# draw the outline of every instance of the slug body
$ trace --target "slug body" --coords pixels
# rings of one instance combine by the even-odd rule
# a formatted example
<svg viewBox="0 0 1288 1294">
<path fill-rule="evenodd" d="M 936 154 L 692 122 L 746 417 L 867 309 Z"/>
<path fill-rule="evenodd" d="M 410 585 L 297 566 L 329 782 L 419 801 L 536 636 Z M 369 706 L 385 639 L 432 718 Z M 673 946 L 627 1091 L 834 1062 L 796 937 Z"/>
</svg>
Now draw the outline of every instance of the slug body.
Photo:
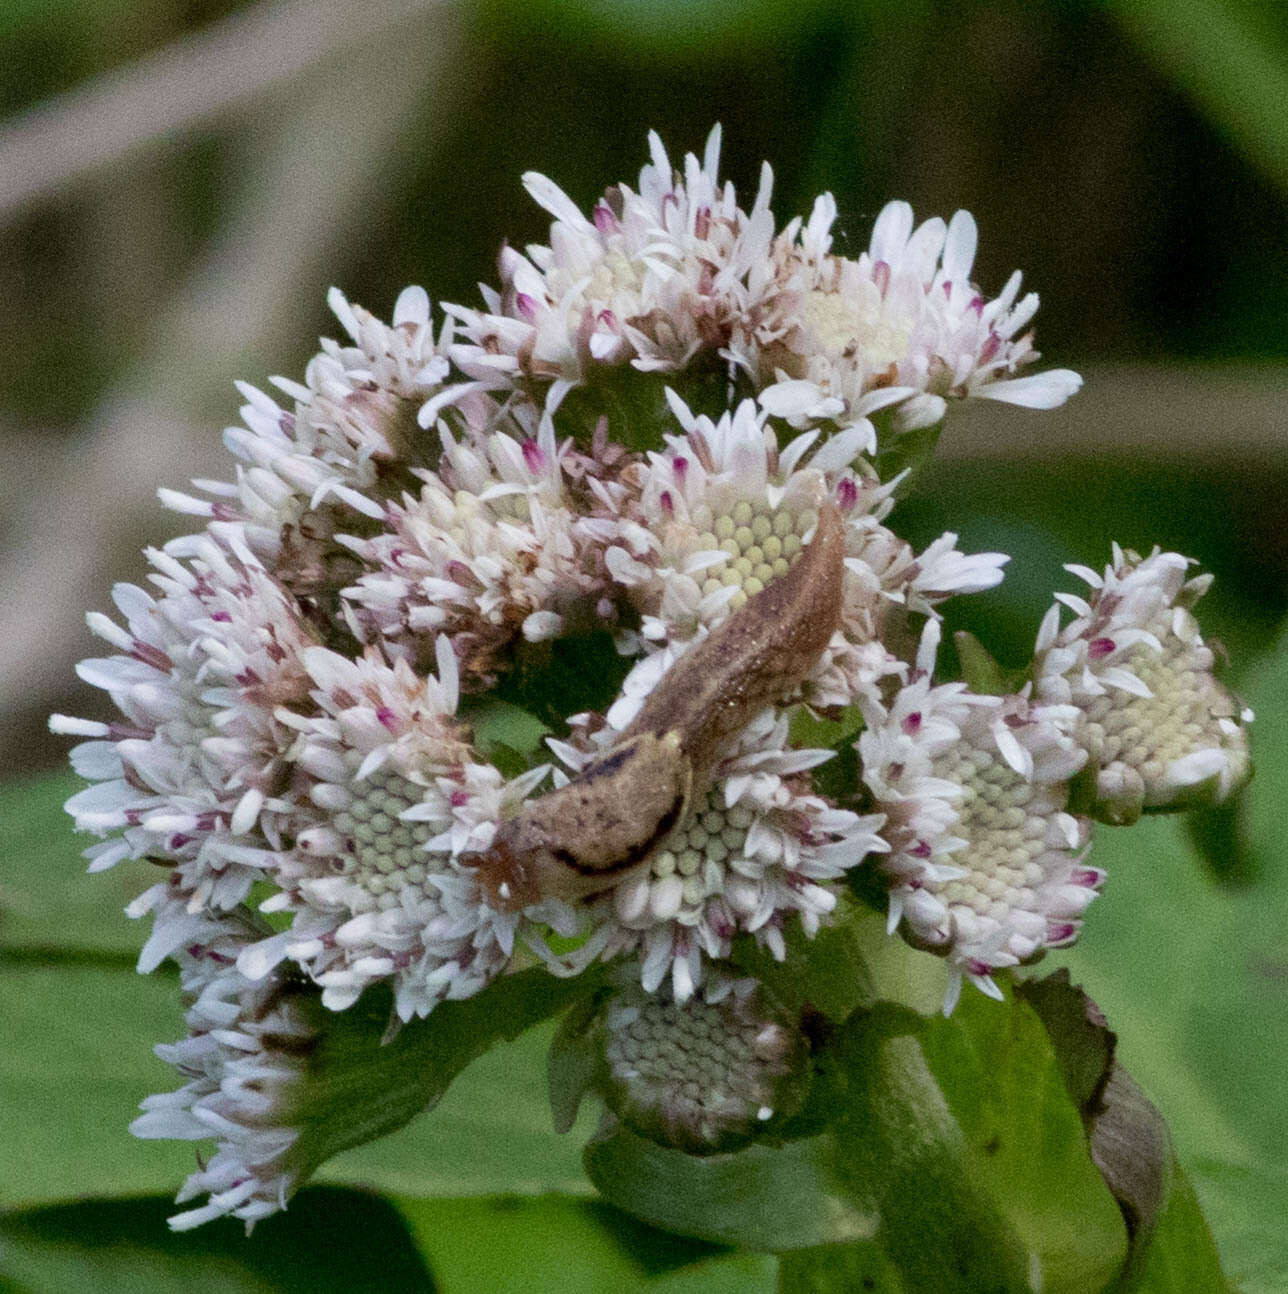
<svg viewBox="0 0 1288 1294">
<path fill-rule="evenodd" d="M 672 665 L 613 747 L 593 760 L 570 783 L 526 804 L 517 816 L 501 824 L 489 849 L 461 860 L 477 870 L 493 905 L 503 910 L 517 910 L 548 897 L 574 899 L 606 889 L 646 862 L 653 850 L 684 817 L 691 801 L 705 793 L 720 752 L 761 710 L 791 692 L 809 674 L 841 619 L 845 544 L 843 524 L 833 504 L 823 506 L 813 539 L 787 573 L 774 580 Z"/>
</svg>

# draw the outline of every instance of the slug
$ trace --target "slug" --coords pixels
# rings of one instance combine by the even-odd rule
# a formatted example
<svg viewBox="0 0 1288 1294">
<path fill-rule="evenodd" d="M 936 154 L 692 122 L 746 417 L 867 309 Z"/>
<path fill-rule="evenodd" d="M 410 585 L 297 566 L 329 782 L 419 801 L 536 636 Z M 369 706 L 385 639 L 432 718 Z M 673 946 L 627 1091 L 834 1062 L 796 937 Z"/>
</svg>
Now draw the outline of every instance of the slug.
<svg viewBox="0 0 1288 1294">
<path fill-rule="evenodd" d="M 845 540 L 842 521 L 833 503 L 823 505 L 814 535 L 793 566 L 759 592 L 671 666 L 617 742 L 566 785 L 525 804 L 519 814 L 501 824 L 486 851 L 461 857 L 462 864 L 476 870 L 491 903 L 501 910 L 518 910 L 547 897 L 575 899 L 609 888 L 646 861 L 654 849 L 684 817 L 690 803 L 705 794 L 721 751 L 761 710 L 791 692 L 809 674 L 841 620 Z"/>
</svg>

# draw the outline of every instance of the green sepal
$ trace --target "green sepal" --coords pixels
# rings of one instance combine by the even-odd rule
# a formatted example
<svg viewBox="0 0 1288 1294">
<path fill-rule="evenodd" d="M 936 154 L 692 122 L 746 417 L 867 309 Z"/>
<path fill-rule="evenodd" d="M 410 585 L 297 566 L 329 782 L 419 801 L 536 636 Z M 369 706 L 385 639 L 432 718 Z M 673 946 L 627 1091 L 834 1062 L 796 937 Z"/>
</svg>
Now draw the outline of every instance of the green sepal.
<svg viewBox="0 0 1288 1294">
<path fill-rule="evenodd" d="M 497 765 L 506 777 L 517 776 L 537 762 L 544 750 L 544 740 L 550 731 L 549 727 L 529 711 L 513 703 L 492 697 L 480 698 L 465 697 L 460 708 L 461 717 L 471 728 L 474 748 L 484 759 Z"/>
<path fill-rule="evenodd" d="M 560 438 L 571 436 L 584 451 L 592 447 L 601 418 L 605 420 L 608 443 L 635 452 L 662 450 L 665 435 L 682 433 L 664 395 L 670 386 L 696 415 L 705 414 L 715 419 L 737 402 L 727 399 L 730 385 L 729 366 L 711 351 L 696 357 L 681 372 L 643 372 L 629 365 L 589 365 L 584 382 L 568 391 L 554 415 L 555 431 Z M 544 391 L 537 398 L 538 405 L 544 405 Z"/>
<path fill-rule="evenodd" d="M 897 430 L 898 409 L 878 411 L 871 419 L 877 428 L 878 448 L 873 464 L 881 481 L 888 483 L 901 473 L 905 473 L 897 486 L 896 495 L 906 495 L 921 473 L 932 459 L 944 425 L 943 419 L 930 425 L 906 431 Z"/>
<path fill-rule="evenodd" d="M 978 695 L 1000 696 L 1014 694 L 1020 690 L 1028 678 L 1028 669 L 1005 669 L 974 634 L 966 630 L 954 632 L 953 638 L 964 680 L 972 692 Z"/>
<path fill-rule="evenodd" d="M 1066 809 L 1070 814 L 1093 817 L 1100 821 L 1107 821 L 1098 814 L 1097 786 L 1098 770 L 1093 762 L 1089 760 L 1068 782 Z M 1119 825 L 1111 819 L 1106 825 Z"/>
<path fill-rule="evenodd" d="M 602 1032 L 597 1026 L 605 995 L 605 990 L 587 994 L 572 1005 L 562 1018 L 547 1055 L 547 1083 L 555 1131 L 563 1135 L 572 1129 L 585 1094 L 602 1085 L 605 1077 L 604 1042 Z"/>
</svg>

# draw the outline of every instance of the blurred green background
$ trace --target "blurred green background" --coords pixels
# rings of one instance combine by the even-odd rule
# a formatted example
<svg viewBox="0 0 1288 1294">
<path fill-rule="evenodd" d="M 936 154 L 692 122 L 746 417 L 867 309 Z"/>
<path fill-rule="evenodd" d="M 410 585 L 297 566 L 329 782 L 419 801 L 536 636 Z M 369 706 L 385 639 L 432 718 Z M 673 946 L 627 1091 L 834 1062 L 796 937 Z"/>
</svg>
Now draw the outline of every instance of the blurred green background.
<svg viewBox="0 0 1288 1294">
<path fill-rule="evenodd" d="M 1111 541 L 1179 548 L 1219 575 L 1203 623 L 1230 646 L 1233 680 L 1262 705 L 1252 825 L 1227 818 L 1096 840 L 1112 878 L 1071 964 L 1138 1031 L 1126 1054 L 1171 1117 L 1191 1172 L 1213 1126 L 1250 1130 L 1257 1102 L 1278 1104 L 1270 1162 L 1222 1196 L 1220 1165 L 1196 1184 L 1210 1212 L 1232 1198 L 1265 1200 L 1226 1208 L 1217 1236 L 1249 1289 L 1283 1289 L 1255 1243 L 1288 1202 L 1283 1176 L 1288 964 L 1282 933 L 1288 905 L 1279 816 L 1288 778 L 1272 729 L 1283 669 L 1271 660 L 1288 598 L 1288 7 L 1251 0 L 508 0 L 296 0 L 234 5 L 208 0 L 0 0 L 0 774 L 0 953 L 5 991 L 32 1028 L 50 1011 L 67 1020 L 66 1070 L 46 1102 L 47 1072 L 11 1054 L 0 1091 L 43 1129 L 10 1149 L 20 1167 L 0 1205 L 49 1205 L 81 1195 L 165 1194 L 188 1159 L 125 1137 L 134 1102 L 169 1081 L 145 1048 L 177 1027 L 170 984 L 134 982 L 127 969 L 140 934 L 117 914 L 138 878 L 83 880 L 56 805 L 71 783 L 27 780 L 66 754 L 43 730 L 49 709 L 103 715 L 102 699 L 76 685 L 71 666 L 94 649 L 82 612 L 107 606 L 111 582 L 143 576 L 138 549 L 180 528 L 155 502 L 155 487 L 231 472 L 218 432 L 237 417 L 233 379 L 297 374 L 333 324 L 323 302 L 329 284 L 385 316 L 403 284 L 424 283 L 433 299 L 474 303 L 502 242 L 544 241 L 548 218 L 522 192 L 521 172 L 543 170 L 584 206 L 611 181 L 634 181 L 655 128 L 676 160 L 724 123 L 723 171 L 750 202 L 763 158 L 772 161 L 780 226 L 828 188 L 839 201 L 839 250 L 857 255 L 883 202 L 906 197 L 920 218 L 969 207 L 982 230 L 975 279 L 994 294 L 1017 265 L 1043 300 L 1036 327 L 1046 362 L 1082 370 L 1088 385 L 1065 409 L 1042 415 L 986 404 L 953 413 L 937 459 L 893 524 L 918 543 L 953 528 L 965 547 L 1012 552 L 1007 583 L 953 611 L 1005 660 L 1022 663 L 1065 560 L 1103 565 Z M 417 1201 L 402 1213 L 418 1236 L 499 1236 L 541 1270 L 542 1238 L 562 1234 L 651 1289 L 765 1288 L 766 1266 L 672 1247 L 636 1227 L 606 1232 L 577 1193 L 575 1148 L 563 1143 L 559 1168 L 534 1180 L 564 1194 L 548 1205 Z M 135 1211 L 26 1213 L 9 1230 L 26 1262 L 12 1289 L 146 1288 L 95 1269 L 109 1236 L 125 1271 L 181 1272 L 188 1288 L 295 1288 L 234 1244 L 166 1240 L 153 1201 Z M 474 1263 L 443 1253 L 433 1254 L 444 1289 L 490 1288 Z M 506 1194 L 506 1178 L 484 1171 L 463 1185 L 446 1169 L 439 1195 Z M 344 1177 L 423 1197 L 424 1178 L 359 1170 Z M 128 1019 L 99 1044 L 82 1032 L 112 1001 Z M 114 1074 L 93 1111 L 65 1120 L 105 1064 Z M 289 1243 L 311 1252 L 308 1209 L 291 1210 Z M 1145 863 L 1153 850 L 1169 869 L 1161 906 Z M 1193 946 L 1161 975 L 1149 955 Z"/>
</svg>

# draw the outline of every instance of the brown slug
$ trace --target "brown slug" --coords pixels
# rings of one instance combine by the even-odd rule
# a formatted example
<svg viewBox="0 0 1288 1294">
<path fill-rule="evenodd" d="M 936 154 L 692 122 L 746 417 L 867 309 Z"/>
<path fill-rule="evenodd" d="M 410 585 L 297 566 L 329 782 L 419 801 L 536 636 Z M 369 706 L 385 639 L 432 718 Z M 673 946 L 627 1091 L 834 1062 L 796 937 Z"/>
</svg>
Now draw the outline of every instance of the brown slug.
<svg viewBox="0 0 1288 1294">
<path fill-rule="evenodd" d="M 646 861 L 654 849 L 684 817 L 691 802 L 706 793 L 719 753 L 761 710 L 791 692 L 810 673 L 841 619 L 845 540 L 843 523 L 833 503 L 823 504 L 813 538 L 790 569 L 761 590 L 671 666 L 614 746 L 594 759 L 569 783 L 525 804 L 517 816 L 502 823 L 486 851 L 461 857 L 462 864 L 476 870 L 492 904 L 503 910 L 518 910 L 547 897 L 573 899 L 607 889 Z"/>
</svg>

